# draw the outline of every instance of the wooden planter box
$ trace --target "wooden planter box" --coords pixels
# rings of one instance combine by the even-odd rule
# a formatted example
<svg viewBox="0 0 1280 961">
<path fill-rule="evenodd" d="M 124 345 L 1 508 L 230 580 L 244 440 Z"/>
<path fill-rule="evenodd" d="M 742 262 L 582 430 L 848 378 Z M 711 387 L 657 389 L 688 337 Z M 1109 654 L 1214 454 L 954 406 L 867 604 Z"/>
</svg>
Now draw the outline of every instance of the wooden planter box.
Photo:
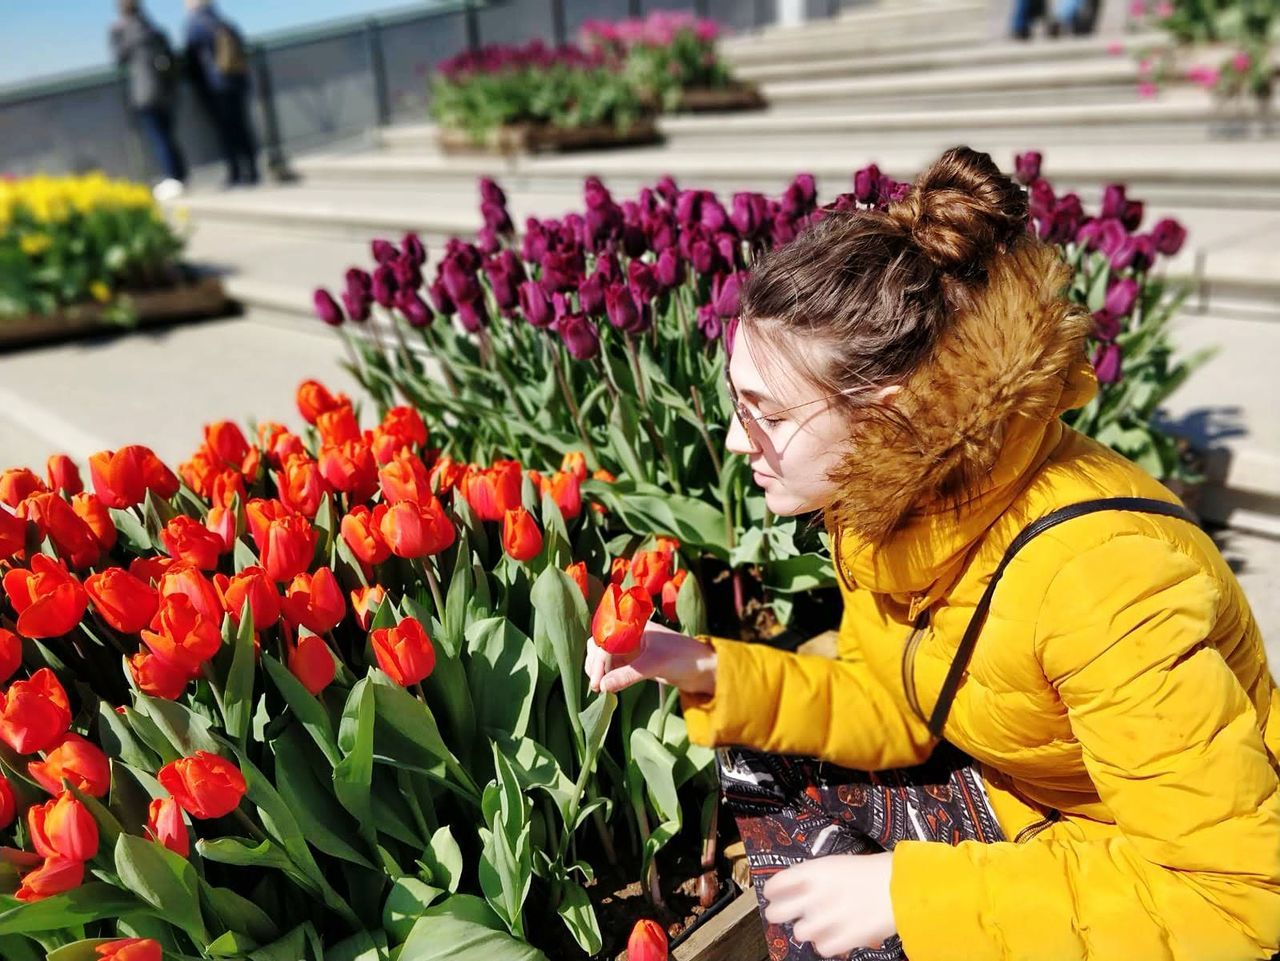
<svg viewBox="0 0 1280 961">
<path fill-rule="evenodd" d="M 202 277 L 172 288 L 122 295 L 134 311 L 137 327 L 146 327 L 181 320 L 189 320 L 223 315 L 228 312 L 228 300 L 219 277 Z M 38 344 L 63 341 L 106 332 L 116 332 L 129 328 L 106 319 L 104 306 L 96 302 L 63 309 L 51 315 L 9 319 L 0 319 L 0 351 Z"/>
<path fill-rule="evenodd" d="M 758 902 L 754 889 L 749 888 L 737 896 L 731 903 L 698 928 L 672 952 L 673 961 L 767 961 L 768 951 L 764 936 L 764 929 L 758 910 Z"/>
<path fill-rule="evenodd" d="M 624 131 L 608 125 L 571 128 L 560 128 L 544 124 L 523 124 L 505 125 L 494 130 L 482 141 L 476 142 L 467 132 L 450 128 L 441 128 L 438 134 L 438 142 L 444 153 L 450 155 L 475 154 L 496 154 L 545 153 L 630 146 L 656 143 L 660 141 L 660 135 L 652 119 L 646 118 L 637 121 Z"/>
<path fill-rule="evenodd" d="M 742 83 L 720 88 L 694 88 L 682 90 L 676 111 L 693 113 L 756 110 L 764 109 L 768 104 L 755 84 Z"/>
</svg>

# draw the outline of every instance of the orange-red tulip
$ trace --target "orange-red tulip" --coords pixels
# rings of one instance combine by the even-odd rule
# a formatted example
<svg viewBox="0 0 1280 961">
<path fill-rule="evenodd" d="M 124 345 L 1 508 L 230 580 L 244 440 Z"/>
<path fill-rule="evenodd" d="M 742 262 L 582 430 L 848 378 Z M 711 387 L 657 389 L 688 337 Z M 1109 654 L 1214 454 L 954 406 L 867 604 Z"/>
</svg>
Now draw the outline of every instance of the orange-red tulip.
<svg viewBox="0 0 1280 961">
<path fill-rule="evenodd" d="M 293 454 L 287 459 L 283 471 L 275 476 L 280 500 L 290 510 L 309 518 L 315 518 L 325 495 L 331 491 L 316 462 L 305 454 Z"/>
<path fill-rule="evenodd" d="M 31 494 L 47 492 L 48 489 L 40 477 L 28 468 L 11 468 L 0 473 L 0 502 L 14 509 Z"/>
<path fill-rule="evenodd" d="M 185 594 L 171 594 L 163 598 L 150 630 L 143 630 L 140 636 L 151 652 L 180 671 L 185 671 L 188 677 L 196 677 L 201 671 L 202 665 L 217 653 L 222 642 L 219 625 L 201 614 Z"/>
<path fill-rule="evenodd" d="M 356 620 L 361 629 L 367 631 L 376 613 L 386 596 L 385 588 L 380 585 L 375 585 L 371 587 L 359 587 L 352 591 L 350 597 Z"/>
<path fill-rule="evenodd" d="M 287 642 L 288 668 L 312 695 L 318 695 L 333 679 L 336 672 L 336 663 L 329 647 L 321 637 L 313 634 L 301 636 L 297 643 Z"/>
<path fill-rule="evenodd" d="M 7 629 L 0 628 L 0 683 L 8 680 L 17 670 L 21 666 L 22 658 L 22 643 L 20 637 Z"/>
<path fill-rule="evenodd" d="M 565 472 L 574 474 L 580 481 L 587 479 L 588 475 L 588 470 L 584 453 L 580 451 L 569 451 L 563 456 L 560 470 Z"/>
<path fill-rule="evenodd" d="M 222 544 L 224 552 L 229 552 L 233 550 L 237 534 L 238 523 L 236 514 L 228 507 L 218 506 L 213 506 L 206 517 L 205 522 L 205 527 L 212 532 L 217 535 Z"/>
<path fill-rule="evenodd" d="M 399 406 L 389 409 L 375 432 L 375 437 L 393 437 L 400 447 L 416 446 L 419 450 L 426 446 L 428 439 L 428 431 L 418 411 L 412 407 Z"/>
<path fill-rule="evenodd" d="M 411 451 L 401 451 L 385 466 L 379 470 L 379 483 L 386 502 L 391 505 L 405 501 L 424 503 L 433 496 L 431 486 L 430 475 L 423 460 Z"/>
<path fill-rule="evenodd" d="M 271 521 L 262 540 L 258 542 L 262 565 L 272 580 L 279 582 L 288 581 L 309 568 L 314 557 L 319 534 L 307 519 L 297 514 Z"/>
<path fill-rule="evenodd" d="M 580 561 L 569 565 L 566 571 L 579 587 L 583 595 L 584 599 L 589 600 L 589 577 L 586 564 L 585 562 Z"/>
<path fill-rule="evenodd" d="M 507 511 L 503 522 L 502 541 L 505 552 L 515 560 L 523 562 L 538 556 L 543 547 L 543 535 L 536 521 L 525 508 L 519 507 Z"/>
<path fill-rule="evenodd" d="M 175 561 L 160 576 L 157 583 L 157 589 L 162 599 L 169 596 L 179 594 L 186 596 L 199 614 L 215 625 L 221 626 L 224 610 L 221 599 L 214 585 L 207 576 L 193 566 L 184 562 Z"/>
<path fill-rule="evenodd" d="M 342 406 L 350 406 L 350 399 L 344 394 L 332 395 L 323 385 L 314 380 L 308 380 L 300 384 L 296 393 L 296 403 L 301 416 L 310 424 L 315 424 L 320 414 Z"/>
<path fill-rule="evenodd" d="M 661 552 L 672 553 L 678 552 L 680 547 L 680 543 L 677 539 L 666 536 L 660 536 L 656 538 L 656 545 L 654 549 Z"/>
<path fill-rule="evenodd" d="M 82 518 L 78 516 L 71 505 L 56 493 L 39 493 L 29 496 L 17 509 L 18 516 L 34 522 L 42 534 L 50 539 L 58 556 L 67 560 L 72 568 L 84 568 L 96 562 L 102 553 L 96 534 Z"/>
<path fill-rule="evenodd" d="M 186 812 L 199 819 L 211 819 L 225 816 L 237 807 L 246 790 L 246 780 L 236 765 L 220 756 L 204 751 L 198 751 L 195 755 L 177 760 L 166 765 L 158 772 L 157 778 Z"/>
<path fill-rule="evenodd" d="M 162 961 L 163 957 L 162 947 L 159 942 L 148 938 L 128 938 L 97 945 L 94 950 L 102 961 Z"/>
<path fill-rule="evenodd" d="M 6 560 L 15 556 L 24 556 L 28 525 L 28 521 L 12 514 L 0 507 L 0 560 Z"/>
<path fill-rule="evenodd" d="M 173 852 L 184 858 L 189 856 L 190 846 L 189 832 L 180 807 L 174 797 L 150 800 L 146 829 L 147 835 Z"/>
<path fill-rule="evenodd" d="M 16 799 L 11 784 L 4 775 L 0 775 L 0 829 L 7 828 L 15 820 L 17 812 Z"/>
<path fill-rule="evenodd" d="M 63 791 L 58 797 L 43 804 L 33 805 L 27 812 L 27 821 L 32 844 L 37 853 L 46 858 L 64 858 L 83 861 L 91 860 L 96 854 L 99 846 L 99 832 L 96 820 L 84 805 L 69 791 Z"/>
<path fill-rule="evenodd" d="M 677 619 L 676 603 L 679 592 L 689 572 L 685 569 L 681 569 L 675 573 L 673 577 L 664 584 L 661 591 L 661 604 L 663 613 L 666 618 L 674 623 Z"/>
<path fill-rule="evenodd" d="M 352 407 L 348 405 L 336 407 L 317 416 L 315 427 L 324 444 L 335 445 L 357 440 L 362 436 L 355 413 Z"/>
<path fill-rule="evenodd" d="M 206 445 L 201 445 L 187 461 L 179 463 L 178 472 L 181 478 L 194 493 L 207 500 L 212 500 L 215 479 L 228 469 Z"/>
<path fill-rule="evenodd" d="M 278 422 L 266 420 L 257 422 L 256 431 L 257 447 L 269 454 L 277 440 L 282 436 L 291 433 L 286 426 Z"/>
<path fill-rule="evenodd" d="M 226 550 L 225 541 L 199 521 L 185 515 L 177 515 L 160 531 L 160 537 L 166 551 L 173 557 L 202 570 L 210 571 L 217 568 L 221 554 Z"/>
<path fill-rule="evenodd" d="M 17 632 L 29 638 L 52 638 L 66 634 L 81 621 L 89 600 L 81 583 L 69 573 L 65 564 L 44 554 L 35 554 L 31 559 L 31 571 L 16 568 L 6 573 L 3 579 L 4 590 L 18 615 Z"/>
<path fill-rule="evenodd" d="M 379 667 L 401 686 L 408 686 L 418 683 L 430 674 L 434 668 L 436 659 L 433 645 L 421 623 L 413 618 L 405 618 L 395 627 L 376 630 L 370 636 Z"/>
<path fill-rule="evenodd" d="M 32 778 L 50 793 L 56 795 L 63 791 L 62 781 L 65 777 L 79 790 L 94 797 L 105 797 L 110 788 L 111 776 L 109 760 L 101 748 L 74 732 L 68 732 L 47 752 L 44 761 L 32 760 L 28 765 L 28 771 Z"/>
<path fill-rule="evenodd" d="M 366 501 L 370 499 L 378 489 L 378 467 L 369 444 L 362 440 L 357 440 L 338 445 L 326 446 L 321 450 L 318 461 L 318 468 L 329 488 L 348 494 L 348 503 Z"/>
<path fill-rule="evenodd" d="M 600 480 L 609 483 L 614 483 L 617 479 L 615 475 L 604 469 L 598 469 L 591 475 L 593 479 Z"/>
<path fill-rule="evenodd" d="M 160 597 L 157 590 L 139 578 L 121 568 L 113 567 L 92 575 L 85 581 L 85 588 L 97 611 L 110 626 L 125 634 L 136 634 L 150 624 L 158 609 Z"/>
<path fill-rule="evenodd" d="M 255 543 L 261 545 L 266 535 L 266 531 L 273 520 L 288 517 L 294 513 L 280 501 L 276 499 L 252 499 L 247 502 L 245 510 L 247 525 L 251 536 Z"/>
<path fill-rule="evenodd" d="M 653 612 L 653 604 L 649 595 L 642 587 L 632 587 L 624 592 L 617 584 L 609 584 L 593 617 L 592 633 L 597 645 L 610 654 L 627 654 L 635 650 L 642 639 L 645 627 Z"/>
<path fill-rule="evenodd" d="M 89 492 L 83 492 L 73 495 L 71 502 L 72 509 L 88 526 L 93 531 L 102 552 L 109 552 L 115 545 L 118 538 L 118 531 L 108 509 L 97 495 Z"/>
<path fill-rule="evenodd" d="M 637 922 L 628 938 L 627 949 L 627 961 L 668 961 L 668 941 L 666 931 L 656 921 L 644 919 Z"/>
<path fill-rule="evenodd" d="M 146 651 L 141 651 L 128 658 L 129 670 L 137 687 L 148 695 L 166 700 L 175 700 L 183 695 L 192 677 L 189 672 L 162 659 Z"/>
<path fill-rule="evenodd" d="M 135 506 L 143 501 L 148 490 L 163 498 L 173 497 L 180 485 L 177 476 L 148 448 L 138 445 L 131 445 L 115 451 L 103 451 L 90 456 L 89 467 L 94 490 L 106 506 L 120 509 Z"/>
<path fill-rule="evenodd" d="M 220 574 L 214 574 L 214 586 L 221 600 L 223 609 L 239 625 L 245 599 L 249 601 L 255 632 L 271 627 L 279 620 L 282 609 L 281 598 L 274 582 L 261 566 L 249 566 L 230 577 Z"/>
<path fill-rule="evenodd" d="M 15 895 L 16 899 L 26 902 L 32 902 L 72 890 L 80 886 L 83 881 L 85 869 L 83 861 L 64 858 L 51 858 L 45 860 L 41 866 L 30 872 L 22 878 L 22 885 Z"/>
<path fill-rule="evenodd" d="M 672 555 L 666 552 L 652 551 L 638 551 L 631 560 L 630 571 L 633 581 L 651 595 L 660 594 L 664 584 L 670 579 L 672 571 Z"/>
<path fill-rule="evenodd" d="M 461 491 L 478 519 L 489 521 L 502 521 L 506 511 L 522 505 L 523 470 L 519 462 L 510 460 L 498 460 L 490 469 L 468 475 L 461 481 Z"/>
<path fill-rule="evenodd" d="M 129 573 L 152 586 L 159 585 L 166 573 L 177 564 L 181 567 L 174 559 L 166 556 L 158 555 L 153 557 L 136 557 L 130 562 Z"/>
<path fill-rule="evenodd" d="M 615 584 L 620 586 L 625 580 L 630 571 L 630 560 L 621 557 L 612 559 L 610 571 L 610 583 Z"/>
<path fill-rule="evenodd" d="M 82 478 L 78 467 L 70 457 L 64 454 L 54 454 L 49 457 L 46 464 L 46 472 L 49 487 L 69 497 L 82 492 L 84 488 Z"/>
<path fill-rule="evenodd" d="M 330 568 L 324 566 L 313 573 L 301 573 L 291 581 L 282 603 L 282 609 L 285 617 L 293 627 L 304 626 L 315 634 L 322 635 L 336 627 L 346 615 L 346 604 L 342 590 Z"/>
<path fill-rule="evenodd" d="M 553 475 L 549 483 L 550 492 L 565 520 L 571 520 L 579 516 L 582 506 L 582 499 L 579 479 L 572 473 L 561 471 Z"/>
<path fill-rule="evenodd" d="M 392 505 L 381 519 L 379 530 L 384 540 L 396 556 L 412 559 L 437 554 L 451 546 L 456 538 L 456 529 L 437 499 L 431 496 L 426 502 L 405 501 Z"/>
<path fill-rule="evenodd" d="M 306 448 L 300 436 L 287 430 L 283 430 L 279 433 L 271 436 L 269 445 L 264 445 L 267 463 L 274 468 L 280 469 L 292 454 L 306 454 Z"/>
<path fill-rule="evenodd" d="M 430 475 L 437 497 L 444 497 L 454 490 L 467 472 L 467 465 L 456 461 L 448 455 L 440 455 L 431 468 Z"/>
<path fill-rule="evenodd" d="M 251 448 L 240 427 L 234 422 L 223 420 L 206 425 L 204 429 L 204 438 L 206 447 L 224 465 L 239 469 L 250 452 Z"/>
<path fill-rule="evenodd" d="M 0 738 L 19 754 L 29 754 L 48 749 L 68 730 L 71 720 L 69 703 L 65 690 L 49 668 L 40 668 L 29 679 L 14 681 L 6 692 L 0 692 Z"/>
<path fill-rule="evenodd" d="M 342 518 L 340 525 L 341 535 L 355 557 L 367 565 L 381 564 L 391 555 L 391 548 L 383 537 L 380 526 L 388 510 L 387 504 L 378 504 L 372 509 L 364 505 L 358 505 Z"/>
</svg>

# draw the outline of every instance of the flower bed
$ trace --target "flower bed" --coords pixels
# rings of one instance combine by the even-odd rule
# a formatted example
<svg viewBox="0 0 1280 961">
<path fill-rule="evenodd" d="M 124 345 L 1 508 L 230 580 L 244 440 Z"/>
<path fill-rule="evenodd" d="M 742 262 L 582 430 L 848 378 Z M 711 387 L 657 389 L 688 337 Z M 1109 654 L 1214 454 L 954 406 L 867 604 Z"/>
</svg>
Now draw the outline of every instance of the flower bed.
<svg viewBox="0 0 1280 961">
<path fill-rule="evenodd" d="M 540 945 L 557 958 L 618 951 L 637 914 L 655 915 L 678 928 L 716 897 L 716 784 L 711 752 L 689 744 L 672 692 L 648 686 L 615 696 L 587 694 L 582 669 L 587 636 L 622 651 L 653 614 L 689 633 L 705 630 L 705 602 L 674 538 L 637 542 L 597 498 L 581 492 L 589 474 L 580 455 L 544 475 L 510 460 L 470 465 L 431 447 L 425 422 L 409 407 L 390 409 L 375 429 L 361 431 L 351 402 L 310 381 L 298 391 L 303 431 L 263 422 L 249 438 L 233 423 L 210 424 L 201 447 L 174 471 L 143 446 L 93 455 L 89 488 L 66 457 L 51 458 L 44 477 L 22 468 L 0 474 L 0 677 L 0 911 L 0 951 L 19 960 L 63 948 L 86 955 L 103 939 L 147 938 L 173 957 L 237 956 L 261 949 L 293 958 L 357 957 L 535 959 Z"/>
<path fill-rule="evenodd" d="M 736 80 L 719 55 L 715 44 L 722 31 L 715 21 L 698 18 L 690 13 L 656 10 L 645 18 L 619 21 L 587 21 L 581 28 L 583 43 L 588 50 L 599 51 L 610 61 L 618 64 L 646 101 L 660 104 L 664 111 L 710 111 L 762 109 L 765 102 L 756 85 Z"/>
<path fill-rule="evenodd" d="M 442 128 L 441 145 L 446 151 L 477 150 L 550 150 L 648 142 L 658 138 L 647 109 L 622 73 L 605 62 L 604 57 L 569 46 L 553 49 L 537 40 L 522 46 L 490 46 L 461 54 L 442 63 L 433 85 L 432 112 Z"/>
<path fill-rule="evenodd" d="M 181 267 L 179 260 L 184 241 L 169 224 L 145 187 L 96 174 L 68 177 L 35 176 L 0 181 L 0 346 L 59 336 L 68 331 L 81 332 L 183 314 L 215 312 L 222 306 L 212 283 L 201 283 Z"/>
</svg>

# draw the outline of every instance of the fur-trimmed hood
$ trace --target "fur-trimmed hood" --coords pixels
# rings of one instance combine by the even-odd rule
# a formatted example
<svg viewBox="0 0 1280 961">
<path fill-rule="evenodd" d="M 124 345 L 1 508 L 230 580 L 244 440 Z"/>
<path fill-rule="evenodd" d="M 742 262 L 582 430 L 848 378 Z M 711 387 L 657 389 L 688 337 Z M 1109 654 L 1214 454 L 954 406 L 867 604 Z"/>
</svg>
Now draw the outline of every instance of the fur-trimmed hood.
<svg viewBox="0 0 1280 961">
<path fill-rule="evenodd" d="M 825 512 L 833 553 L 844 579 L 886 593 L 926 591 L 1005 510 L 1062 437 L 1061 413 L 1088 403 L 1098 386 L 1083 346 L 1091 318 L 1062 296 L 1071 274 L 1054 248 L 1031 242 L 997 259 L 971 310 L 958 314 L 927 360 L 911 375 L 893 402 L 912 427 L 910 433 L 886 419 L 866 420 L 853 434 L 854 452 L 831 474 L 840 491 Z"/>
</svg>

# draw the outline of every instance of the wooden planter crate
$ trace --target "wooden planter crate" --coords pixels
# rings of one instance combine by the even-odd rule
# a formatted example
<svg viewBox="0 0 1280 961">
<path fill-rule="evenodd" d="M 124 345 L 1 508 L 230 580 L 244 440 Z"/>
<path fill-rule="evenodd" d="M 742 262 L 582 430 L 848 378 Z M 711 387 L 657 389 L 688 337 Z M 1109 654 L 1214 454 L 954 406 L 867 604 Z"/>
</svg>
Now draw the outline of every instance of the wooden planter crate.
<svg viewBox="0 0 1280 961">
<path fill-rule="evenodd" d="M 480 142 L 475 141 L 467 132 L 451 128 L 440 128 L 437 141 L 447 155 L 545 153 L 629 146 L 657 143 L 662 139 L 652 119 L 646 118 L 637 121 L 624 131 L 609 125 L 601 125 L 572 128 L 560 128 L 545 124 L 522 124 L 504 125 L 492 131 Z"/>
<path fill-rule="evenodd" d="M 218 277 L 202 277 L 172 288 L 123 295 L 134 311 L 137 327 L 145 327 L 174 321 L 213 317 L 227 313 L 229 301 Z M 131 329 L 106 319 L 104 305 L 89 303 L 61 310 L 51 315 L 9 319 L 0 319 L 0 351 L 38 344 L 75 339 L 89 335 Z"/>
<path fill-rule="evenodd" d="M 768 104 L 756 85 L 747 83 L 740 83 L 721 88 L 692 88 L 681 91 L 680 100 L 676 110 L 691 113 L 733 111 L 756 110 L 764 109 Z"/>
</svg>

